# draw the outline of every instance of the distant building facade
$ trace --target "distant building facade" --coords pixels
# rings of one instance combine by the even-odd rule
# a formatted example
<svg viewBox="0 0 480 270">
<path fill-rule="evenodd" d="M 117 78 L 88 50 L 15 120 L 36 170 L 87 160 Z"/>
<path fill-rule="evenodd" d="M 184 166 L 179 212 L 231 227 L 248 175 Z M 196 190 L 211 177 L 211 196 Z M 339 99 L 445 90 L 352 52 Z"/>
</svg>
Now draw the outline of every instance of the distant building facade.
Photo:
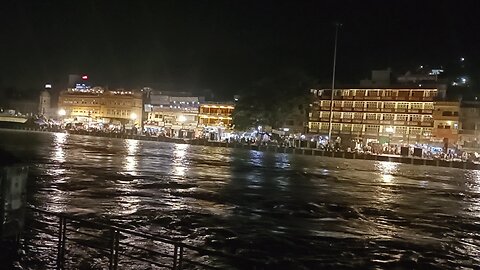
<svg viewBox="0 0 480 270">
<path fill-rule="evenodd" d="M 459 121 L 460 101 L 436 101 L 434 104 L 433 118 L 434 124 L 432 134 L 432 140 L 446 144 L 452 146 L 457 144 L 459 132 Z"/>
<path fill-rule="evenodd" d="M 128 123 L 140 127 L 142 123 L 143 107 L 142 94 L 131 91 L 124 90 L 106 91 L 100 87 L 95 87 L 88 90 L 83 89 L 79 91 L 71 88 L 60 93 L 59 97 L 58 108 L 64 119 L 70 119 L 74 121 L 89 121 L 93 120 L 108 123 L 115 120 L 124 123 Z"/>
<path fill-rule="evenodd" d="M 462 101 L 460 106 L 459 119 L 460 124 L 458 142 L 461 147 L 466 150 L 479 151 L 480 153 L 480 102 L 476 101 Z"/>
<path fill-rule="evenodd" d="M 39 115 L 50 116 L 51 112 L 51 97 L 49 92 L 45 89 L 45 90 L 41 92 L 39 99 L 38 113 Z"/>
<path fill-rule="evenodd" d="M 198 127 L 202 129 L 204 136 L 208 137 L 213 140 L 219 140 L 223 138 L 225 133 L 229 133 L 232 129 L 233 122 L 232 118 L 232 114 L 235 107 L 233 103 L 217 103 L 209 102 L 211 103 L 200 104 L 199 113 L 198 123 Z"/>
<path fill-rule="evenodd" d="M 155 132 L 159 132 L 163 133 L 167 136 L 175 137 L 188 138 L 195 137 L 199 131 L 197 127 L 198 121 L 198 113 L 201 101 L 203 101 L 202 97 L 191 96 L 191 93 L 183 92 L 176 93 L 174 92 L 160 92 L 156 93 L 150 93 L 149 102 L 145 106 L 146 117 L 145 128 L 150 129 Z"/>
<path fill-rule="evenodd" d="M 439 92 L 437 88 L 429 88 L 407 87 L 351 88 L 336 89 L 333 94 L 332 136 L 356 139 L 364 139 L 381 142 L 416 143 L 424 143 L 430 141 L 434 124 L 433 120 L 434 100 Z M 327 135 L 329 131 L 331 97 L 332 89 L 312 89 L 313 101 L 308 122 L 308 131 L 312 134 Z"/>
</svg>

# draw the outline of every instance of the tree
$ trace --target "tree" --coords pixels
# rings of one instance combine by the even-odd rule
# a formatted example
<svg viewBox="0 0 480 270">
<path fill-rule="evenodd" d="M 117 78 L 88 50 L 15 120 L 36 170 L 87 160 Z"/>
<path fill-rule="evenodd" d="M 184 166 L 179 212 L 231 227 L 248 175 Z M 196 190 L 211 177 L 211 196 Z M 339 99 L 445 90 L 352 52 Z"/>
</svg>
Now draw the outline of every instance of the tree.
<svg viewBox="0 0 480 270">
<path fill-rule="evenodd" d="M 237 130 L 245 130 L 259 126 L 270 126 L 273 128 L 279 128 L 285 125 L 285 121 L 292 112 L 301 106 L 302 109 L 309 105 L 309 89 L 316 83 L 312 78 L 297 70 L 289 70 L 280 73 L 273 77 L 265 78 L 253 84 L 249 93 L 240 98 L 233 113 L 233 122 Z"/>
</svg>

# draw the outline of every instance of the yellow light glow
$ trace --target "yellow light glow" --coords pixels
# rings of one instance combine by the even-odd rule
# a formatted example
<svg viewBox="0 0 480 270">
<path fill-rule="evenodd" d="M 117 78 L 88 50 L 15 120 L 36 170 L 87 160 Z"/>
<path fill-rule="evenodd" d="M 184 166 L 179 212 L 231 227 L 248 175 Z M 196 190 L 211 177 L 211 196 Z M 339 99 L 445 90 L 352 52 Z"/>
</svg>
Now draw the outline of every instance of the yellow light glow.
<svg viewBox="0 0 480 270">
<path fill-rule="evenodd" d="M 131 121 L 132 120 L 136 120 L 137 118 L 137 114 L 133 112 L 132 112 L 130 116 Z"/>
</svg>

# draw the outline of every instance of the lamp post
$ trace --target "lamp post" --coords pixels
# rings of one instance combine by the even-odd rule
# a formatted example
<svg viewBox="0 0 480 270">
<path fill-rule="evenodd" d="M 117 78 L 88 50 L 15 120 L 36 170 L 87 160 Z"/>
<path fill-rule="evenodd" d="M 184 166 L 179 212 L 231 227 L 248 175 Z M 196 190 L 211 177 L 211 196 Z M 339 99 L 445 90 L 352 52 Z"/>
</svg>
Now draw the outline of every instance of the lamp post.
<svg viewBox="0 0 480 270">
<path fill-rule="evenodd" d="M 332 90 L 330 102 L 330 106 L 329 125 L 328 139 L 330 143 L 332 141 L 331 137 L 332 133 L 332 129 L 333 111 L 333 107 L 335 83 L 336 64 L 337 48 L 338 32 L 339 28 L 341 25 L 340 23 L 336 23 L 335 34 L 334 56 L 333 61 L 333 65 L 332 84 Z"/>
</svg>

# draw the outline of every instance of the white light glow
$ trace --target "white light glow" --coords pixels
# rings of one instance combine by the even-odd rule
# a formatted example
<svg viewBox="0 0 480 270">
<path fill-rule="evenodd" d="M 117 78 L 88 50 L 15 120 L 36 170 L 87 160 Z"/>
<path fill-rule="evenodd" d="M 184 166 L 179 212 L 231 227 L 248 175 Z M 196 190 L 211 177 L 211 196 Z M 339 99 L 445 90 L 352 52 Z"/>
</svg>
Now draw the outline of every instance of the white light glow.
<svg viewBox="0 0 480 270">
<path fill-rule="evenodd" d="M 130 116 L 131 121 L 132 120 L 136 120 L 137 118 L 137 114 L 132 112 Z"/>
<path fill-rule="evenodd" d="M 65 109 L 61 109 L 58 111 L 58 115 L 61 116 L 65 116 L 66 114 L 66 110 Z"/>
<path fill-rule="evenodd" d="M 185 116 L 184 115 L 180 115 L 178 118 L 178 121 L 182 123 L 186 121 L 187 120 Z"/>
</svg>

